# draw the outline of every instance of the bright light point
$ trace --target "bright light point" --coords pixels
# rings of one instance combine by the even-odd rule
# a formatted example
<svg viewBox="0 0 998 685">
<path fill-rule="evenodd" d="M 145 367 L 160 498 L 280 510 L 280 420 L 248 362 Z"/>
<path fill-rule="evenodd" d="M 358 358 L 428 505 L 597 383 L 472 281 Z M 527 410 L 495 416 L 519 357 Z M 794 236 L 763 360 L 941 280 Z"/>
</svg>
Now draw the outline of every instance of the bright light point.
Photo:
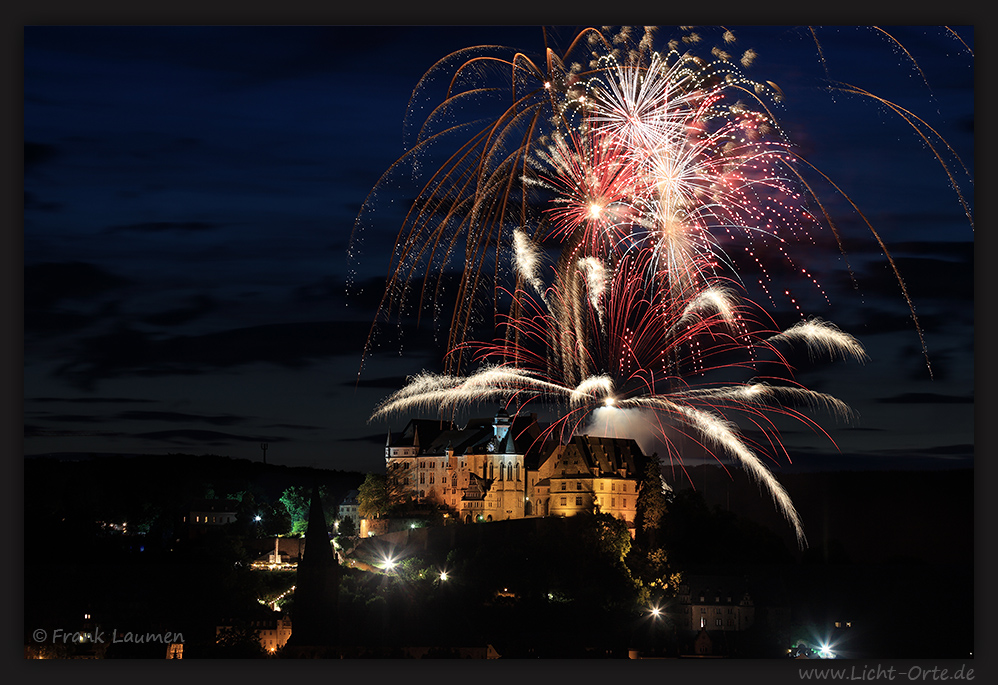
<svg viewBox="0 0 998 685">
<path fill-rule="evenodd" d="M 834 654 L 830 649 L 828 645 L 821 645 L 820 648 L 819 654 L 821 657 L 826 659 L 830 658 L 834 658 Z"/>
<path fill-rule="evenodd" d="M 447 581 L 449 576 L 448 576 L 447 572 L 441 572 L 439 577 L 441 581 Z"/>
<path fill-rule="evenodd" d="M 410 527 L 412 529 L 416 528 L 416 524 L 411 522 Z"/>
<path fill-rule="evenodd" d="M 254 521 L 257 522 L 261 521 L 261 516 L 258 515 L 254 517 Z"/>
<path fill-rule="evenodd" d="M 544 84 L 544 88 L 547 89 L 551 88 L 550 87 L 550 82 L 545 82 Z"/>
<path fill-rule="evenodd" d="M 656 617 L 660 616 L 661 610 L 657 607 L 653 607 L 651 610 L 651 614 Z"/>
<path fill-rule="evenodd" d="M 591 218 L 595 219 L 599 217 L 603 208 L 599 205 L 594 203 L 589 205 L 589 213 Z"/>
<path fill-rule="evenodd" d="M 612 397 L 607 397 L 604 402 L 604 406 L 607 407 L 613 407 L 615 403 L 615 399 Z"/>
</svg>

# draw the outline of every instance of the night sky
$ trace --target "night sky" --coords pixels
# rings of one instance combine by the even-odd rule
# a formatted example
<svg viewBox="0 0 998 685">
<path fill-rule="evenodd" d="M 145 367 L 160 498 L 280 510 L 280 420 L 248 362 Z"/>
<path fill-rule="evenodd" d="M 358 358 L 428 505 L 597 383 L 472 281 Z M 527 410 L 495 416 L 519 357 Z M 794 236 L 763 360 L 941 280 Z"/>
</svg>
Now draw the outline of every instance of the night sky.
<svg viewBox="0 0 998 685">
<path fill-rule="evenodd" d="M 393 186 L 366 216 L 357 260 L 347 258 L 357 212 L 384 171 L 405 151 L 403 121 L 412 89 L 425 70 L 450 51 L 483 42 L 514 47 L 535 56 L 544 46 L 540 27 L 28 27 L 24 39 L 24 453 L 213 453 L 258 460 L 265 441 L 269 463 L 365 471 L 382 469 L 385 431 L 402 429 L 406 420 L 367 423 L 374 406 L 413 374 L 440 366 L 431 330 L 408 331 L 402 354 L 387 348 L 371 355 L 360 374 L 362 352 L 405 205 L 416 187 Z M 815 185 L 844 235 L 845 258 L 827 234 L 788 249 L 817 277 L 829 300 L 798 284 L 806 312 L 832 321 L 864 343 L 871 361 L 819 364 L 797 375 L 807 387 L 837 396 L 860 414 L 852 427 L 816 415 L 838 446 L 791 425 L 783 436 L 796 468 L 945 468 L 973 465 L 974 355 L 973 228 L 943 167 L 914 130 L 877 102 L 828 90 L 833 81 L 859 86 L 909 110 L 937 131 L 971 172 L 970 177 L 938 139 L 930 136 L 972 212 L 974 207 L 974 57 L 943 27 L 888 27 L 918 65 L 882 32 L 869 27 L 816 27 L 821 53 L 806 27 L 730 28 L 760 56 L 746 74 L 779 85 L 786 98 L 774 112 L 803 157 L 831 178 L 864 213 L 896 259 L 922 327 L 932 369 L 930 376 L 910 312 L 877 242 L 847 202 L 824 182 Z M 575 35 L 576 26 L 552 31 L 555 44 Z M 952 27 L 972 50 L 973 28 Z M 778 317 L 788 304 L 778 299 L 772 312 Z M 496 407 L 487 405 L 473 415 L 490 415 Z M 349 272 L 359 287 L 347 291 Z"/>
</svg>

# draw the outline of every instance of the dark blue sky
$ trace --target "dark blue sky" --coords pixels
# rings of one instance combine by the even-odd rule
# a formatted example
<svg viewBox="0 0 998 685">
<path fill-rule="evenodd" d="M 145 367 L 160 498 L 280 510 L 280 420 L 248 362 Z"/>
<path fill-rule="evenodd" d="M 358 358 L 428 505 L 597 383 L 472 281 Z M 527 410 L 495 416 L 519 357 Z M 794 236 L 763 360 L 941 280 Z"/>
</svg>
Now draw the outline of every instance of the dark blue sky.
<svg viewBox="0 0 998 685">
<path fill-rule="evenodd" d="M 440 355 L 424 335 L 410 336 L 403 355 L 381 352 L 370 358 L 357 384 L 361 353 L 400 220 L 400 208 L 413 189 L 396 186 L 364 221 L 363 250 L 353 263 L 346 254 L 357 212 L 381 174 L 403 151 L 403 117 L 414 84 L 436 60 L 461 47 L 490 42 L 538 54 L 544 44 L 540 27 L 33 27 L 24 33 L 24 279 L 25 283 L 24 454 L 57 452 L 210 453 L 259 459 L 261 442 L 269 443 L 268 462 L 370 471 L 381 468 L 386 423 L 366 423 L 374 405 L 410 375 L 436 365 Z M 883 33 L 870 27 L 816 28 L 821 54 L 806 27 L 734 28 L 740 43 L 760 53 L 748 75 L 779 84 L 787 99 L 775 113 L 804 157 L 832 179 L 861 208 L 897 259 L 924 331 L 934 374 L 930 379 L 908 308 L 876 242 L 843 199 L 827 184 L 817 186 L 844 235 L 856 288 L 844 260 L 827 238 L 795 247 L 795 257 L 818 276 L 832 303 L 802 293 L 811 310 L 859 337 L 872 357 L 868 364 L 821 365 L 798 376 L 806 385 L 844 400 L 861 415 L 855 427 L 818 416 L 841 450 L 792 426 L 784 436 L 800 467 L 884 468 L 970 465 L 973 453 L 973 231 L 946 173 L 929 148 L 898 116 L 872 101 L 829 91 L 830 82 L 848 82 L 902 106 L 933 127 L 973 171 L 974 56 L 942 26 L 889 28 L 919 66 Z M 937 138 L 928 140 L 938 149 L 972 210 L 973 182 Z M 346 293 L 345 280 L 350 269 L 365 293 Z M 955 26 L 960 37 L 973 49 L 973 29 Z M 573 37 L 574 26 L 554 33 Z"/>
</svg>

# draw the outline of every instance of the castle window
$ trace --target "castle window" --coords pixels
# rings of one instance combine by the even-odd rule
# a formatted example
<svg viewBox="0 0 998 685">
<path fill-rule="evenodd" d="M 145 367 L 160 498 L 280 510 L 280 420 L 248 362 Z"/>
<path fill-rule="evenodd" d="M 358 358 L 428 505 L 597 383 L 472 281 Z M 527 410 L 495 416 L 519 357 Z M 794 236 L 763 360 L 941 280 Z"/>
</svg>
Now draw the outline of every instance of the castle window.
<svg viewBox="0 0 998 685">
<path fill-rule="evenodd" d="M 577 484 L 577 490 L 582 490 L 582 483 L 577 481 L 576 486 Z"/>
<path fill-rule="evenodd" d="M 582 498 L 581 496 L 577 496 L 575 499 L 575 502 L 576 506 L 582 506 Z"/>
<path fill-rule="evenodd" d="M 567 490 L 567 482 L 564 482 L 564 480 L 561 484 L 562 488 L 561 486 L 562 491 Z"/>
<path fill-rule="evenodd" d="M 600 490 L 602 491 L 604 490 L 604 486 L 605 484 L 601 481 L 599 484 Z"/>
<path fill-rule="evenodd" d="M 722 619 L 718 618 L 715 621 L 715 625 L 719 627 L 720 626 L 722 625 Z"/>
<path fill-rule="evenodd" d="M 435 480 L 435 478 L 434 474 L 431 473 L 430 475 L 429 482 L 430 484 L 434 484 Z"/>
<path fill-rule="evenodd" d="M 611 508 L 612 508 L 616 507 L 615 498 L 611 498 Z"/>
<path fill-rule="evenodd" d="M 626 487 L 626 483 L 622 483 L 622 492 L 626 492 L 627 488 Z"/>
<path fill-rule="evenodd" d="M 611 483 L 611 491 L 615 491 L 615 483 Z"/>
<path fill-rule="evenodd" d="M 622 499 L 622 507 L 625 508 L 627 507 L 627 501 L 626 499 Z"/>
<path fill-rule="evenodd" d="M 567 502 L 567 498 L 565 497 L 561 497 L 561 506 L 566 506 Z"/>
<path fill-rule="evenodd" d="M 425 484 L 425 473 L 420 473 L 420 478 L 419 480 L 420 484 Z"/>
</svg>

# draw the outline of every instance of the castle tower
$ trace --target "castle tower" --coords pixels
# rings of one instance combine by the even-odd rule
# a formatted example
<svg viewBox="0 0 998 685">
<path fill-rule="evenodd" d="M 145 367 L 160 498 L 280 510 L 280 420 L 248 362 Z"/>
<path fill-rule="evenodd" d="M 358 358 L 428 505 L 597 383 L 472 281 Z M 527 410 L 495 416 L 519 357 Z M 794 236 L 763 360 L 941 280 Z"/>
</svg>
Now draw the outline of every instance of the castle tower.
<svg viewBox="0 0 998 685">
<path fill-rule="evenodd" d="M 512 421 L 505 409 L 500 408 L 495 417 L 493 424 L 495 437 L 497 444 L 502 442 L 505 438 L 511 427 Z"/>
</svg>

